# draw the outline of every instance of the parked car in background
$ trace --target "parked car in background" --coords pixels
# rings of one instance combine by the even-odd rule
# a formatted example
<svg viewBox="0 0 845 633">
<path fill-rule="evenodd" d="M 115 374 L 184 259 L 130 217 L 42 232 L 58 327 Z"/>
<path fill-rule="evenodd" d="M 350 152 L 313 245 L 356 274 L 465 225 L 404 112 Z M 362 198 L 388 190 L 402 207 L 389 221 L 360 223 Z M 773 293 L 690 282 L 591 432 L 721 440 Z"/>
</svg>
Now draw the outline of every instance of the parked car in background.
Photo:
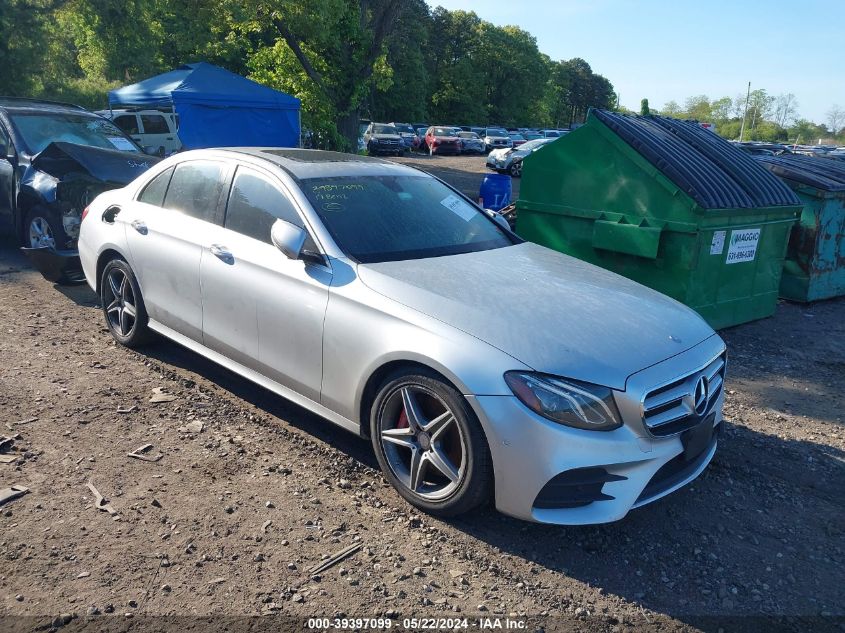
<svg viewBox="0 0 845 633">
<path fill-rule="evenodd" d="M 485 149 L 484 143 L 476 133 L 469 131 L 462 131 L 457 134 L 462 144 L 462 153 L 472 153 L 479 154 L 484 153 Z"/>
<path fill-rule="evenodd" d="M 536 140 L 536 139 L 545 138 L 542 134 L 536 131 L 527 131 L 521 134 L 527 141 Z"/>
<path fill-rule="evenodd" d="M 512 142 L 512 148 L 516 148 L 524 144 L 527 140 L 522 134 L 518 133 L 510 133 L 509 136 Z"/>
<path fill-rule="evenodd" d="M 551 129 L 548 129 L 540 131 L 544 138 L 558 138 L 564 135 L 569 131 L 555 130 Z"/>
<path fill-rule="evenodd" d="M 545 138 L 525 142 L 518 148 L 503 148 L 494 150 L 487 156 L 486 165 L 489 168 L 502 173 L 507 173 L 514 177 L 520 177 L 522 170 L 522 160 L 528 155 L 537 150 L 541 147 L 555 140 L 551 138 L 545 139 Z"/>
<path fill-rule="evenodd" d="M 369 124 L 363 136 L 363 139 L 366 145 L 367 153 L 371 155 L 378 155 L 389 154 L 400 156 L 405 150 L 404 144 L 399 132 L 395 127 L 389 124 L 373 122 Z"/>
<path fill-rule="evenodd" d="M 696 312 L 661 294 L 596 266 L 519 239 L 501 216 L 485 213 L 456 189 L 412 167 L 353 155 L 310 150 L 257 149 L 197 150 L 174 155 L 128 186 L 99 196 L 90 206 L 81 228 L 79 247 L 86 280 L 99 297 L 106 327 L 117 343 L 135 348 L 154 331 L 370 441 L 385 478 L 407 502 L 429 513 L 448 517 L 471 511 L 492 498 L 500 511 L 526 520 L 556 524 L 587 524 L 613 521 L 676 490 L 701 475 L 717 451 L 722 421 L 726 345 Z M 645 421 L 644 406 L 661 412 Z"/>
<path fill-rule="evenodd" d="M 439 154 L 460 154 L 462 147 L 461 141 L 452 127 L 432 126 L 427 131 L 425 137 L 425 142 L 430 155 Z"/>
<path fill-rule="evenodd" d="M 406 150 L 410 151 L 418 149 L 420 143 L 420 139 L 413 127 L 409 124 L 405 123 L 391 123 L 398 131 L 403 141 Z"/>
<path fill-rule="evenodd" d="M 80 274 L 76 245 L 83 210 L 100 192 L 125 185 L 157 162 L 157 158 L 144 154 L 140 147 L 112 122 L 79 106 L 22 98 L 0 97 L 0 228 L 16 237 L 25 247 L 37 250 L 27 252 L 36 267 L 51 281 L 60 281 Z"/>
<path fill-rule="evenodd" d="M 419 151 L 428 151 L 427 144 L 426 146 L 425 138 L 427 131 L 428 127 L 419 127 L 421 128 L 416 128 L 416 132 L 420 140 L 418 148 Z"/>
<path fill-rule="evenodd" d="M 116 109 L 114 110 L 101 110 L 96 113 L 109 119 L 128 136 L 141 146 L 156 148 L 156 153 L 161 156 L 167 156 L 182 149 L 182 144 L 178 136 L 178 115 L 172 112 L 168 112 L 152 109 L 138 110 Z"/>
<path fill-rule="evenodd" d="M 508 132 L 502 128 L 494 128 L 486 128 L 482 136 L 485 146 L 485 151 L 489 152 L 494 149 L 504 148 L 508 148 L 512 147 L 512 140 L 511 140 Z"/>
</svg>

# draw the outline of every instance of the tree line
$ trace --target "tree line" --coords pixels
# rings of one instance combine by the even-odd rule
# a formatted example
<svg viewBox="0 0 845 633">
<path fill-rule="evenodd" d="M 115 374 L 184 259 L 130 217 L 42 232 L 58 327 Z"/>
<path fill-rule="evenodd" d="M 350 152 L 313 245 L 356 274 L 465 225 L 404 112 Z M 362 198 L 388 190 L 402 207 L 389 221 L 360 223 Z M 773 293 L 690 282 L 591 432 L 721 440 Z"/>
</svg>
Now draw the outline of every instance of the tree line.
<svg viewBox="0 0 845 633">
<path fill-rule="evenodd" d="M 155 75 L 190 61 L 206 60 L 302 99 L 302 126 L 312 131 L 320 147 L 354 149 L 360 118 L 387 121 L 567 128 L 584 120 L 589 107 L 619 108 L 612 84 L 582 59 L 554 60 L 540 51 L 533 35 L 515 26 L 497 26 L 470 12 L 429 7 L 425 0 L 1 0 L 0 13 L 0 94 L 39 97 L 73 102 L 91 108 L 105 108 L 107 90 Z M 772 95 L 760 88 L 750 93 L 743 138 L 747 140 L 810 142 L 844 133 L 845 111 L 833 105 L 824 126 L 798 117 L 798 103 L 792 94 Z M 738 139 L 745 110 L 746 94 L 712 100 L 706 95 L 691 96 L 682 105 L 670 100 L 659 114 L 712 122 L 721 136 Z"/>
<path fill-rule="evenodd" d="M 732 98 L 728 96 L 711 100 L 706 94 L 691 96 L 681 105 L 674 101 L 667 102 L 659 113 L 666 116 L 693 119 L 714 124 L 719 135 L 729 139 L 739 139 L 742 131 L 742 138 L 747 141 L 784 142 L 804 144 L 815 144 L 821 139 L 832 139 L 845 143 L 845 110 L 834 104 L 826 114 L 826 123 L 818 124 L 801 117 L 799 113 L 799 104 L 794 94 L 788 93 L 772 95 L 765 89 L 756 89 L 747 94 L 739 94 Z"/>
<path fill-rule="evenodd" d="M 497 26 L 470 12 L 431 8 L 422 0 L 4 0 L 0 5 L 0 94 L 42 97 L 74 102 L 90 108 L 105 108 L 108 90 L 164 72 L 186 62 L 204 60 L 301 98 L 303 123 L 326 147 L 350 149 L 357 139 L 359 118 L 389 121 L 518 126 L 563 127 L 583 121 L 589 107 L 613 108 L 616 99 L 613 86 L 582 59 L 554 60 L 540 51 L 533 35 L 515 26 Z"/>
</svg>

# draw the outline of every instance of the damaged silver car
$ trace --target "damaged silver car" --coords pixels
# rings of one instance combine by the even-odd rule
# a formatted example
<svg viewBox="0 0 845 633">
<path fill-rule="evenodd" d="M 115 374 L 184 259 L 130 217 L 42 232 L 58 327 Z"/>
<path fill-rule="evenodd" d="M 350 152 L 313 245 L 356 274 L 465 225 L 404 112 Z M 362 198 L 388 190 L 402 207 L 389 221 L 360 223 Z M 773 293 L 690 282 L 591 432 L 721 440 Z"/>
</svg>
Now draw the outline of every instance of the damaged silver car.
<svg viewBox="0 0 845 633">
<path fill-rule="evenodd" d="M 15 236 L 24 246 L 24 251 L 47 279 L 53 282 L 82 280 L 76 247 L 81 214 L 90 201 L 104 191 L 124 186 L 159 160 L 145 154 L 140 147 L 111 122 L 78 106 L 28 99 L 0 97 L 0 230 Z"/>
</svg>

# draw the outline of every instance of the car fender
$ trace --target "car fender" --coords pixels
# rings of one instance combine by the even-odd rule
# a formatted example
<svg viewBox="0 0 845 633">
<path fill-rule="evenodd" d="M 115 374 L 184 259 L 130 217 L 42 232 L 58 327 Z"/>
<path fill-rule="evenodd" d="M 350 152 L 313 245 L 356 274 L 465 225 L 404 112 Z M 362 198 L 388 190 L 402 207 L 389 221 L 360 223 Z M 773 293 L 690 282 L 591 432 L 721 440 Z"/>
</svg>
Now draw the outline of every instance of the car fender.
<svg viewBox="0 0 845 633">
<path fill-rule="evenodd" d="M 512 395 L 503 378 L 504 371 L 530 368 L 484 341 L 399 303 L 367 287 L 355 275 L 355 264 L 346 261 L 332 260 L 333 280 L 324 322 L 321 404 L 350 420 L 366 425 L 361 412 L 370 379 L 383 368 L 400 362 L 421 364 L 440 373 L 461 393 L 467 395 Z"/>
</svg>

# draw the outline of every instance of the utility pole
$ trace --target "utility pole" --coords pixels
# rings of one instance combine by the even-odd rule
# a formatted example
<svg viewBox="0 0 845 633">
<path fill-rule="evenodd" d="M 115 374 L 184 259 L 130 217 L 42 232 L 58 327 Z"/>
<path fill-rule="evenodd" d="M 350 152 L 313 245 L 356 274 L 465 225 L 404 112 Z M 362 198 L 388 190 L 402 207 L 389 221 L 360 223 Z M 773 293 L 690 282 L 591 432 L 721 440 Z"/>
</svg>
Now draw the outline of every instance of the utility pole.
<svg viewBox="0 0 845 633">
<path fill-rule="evenodd" d="M 747 94 L 744 111 L 741 127 L 739 141 L 742 142 L 743 140 L 744 130 L 747 114 L 750 96 L 750 91 L 751 83 L 749 80 L 748 85 Z"/>
</svg>

